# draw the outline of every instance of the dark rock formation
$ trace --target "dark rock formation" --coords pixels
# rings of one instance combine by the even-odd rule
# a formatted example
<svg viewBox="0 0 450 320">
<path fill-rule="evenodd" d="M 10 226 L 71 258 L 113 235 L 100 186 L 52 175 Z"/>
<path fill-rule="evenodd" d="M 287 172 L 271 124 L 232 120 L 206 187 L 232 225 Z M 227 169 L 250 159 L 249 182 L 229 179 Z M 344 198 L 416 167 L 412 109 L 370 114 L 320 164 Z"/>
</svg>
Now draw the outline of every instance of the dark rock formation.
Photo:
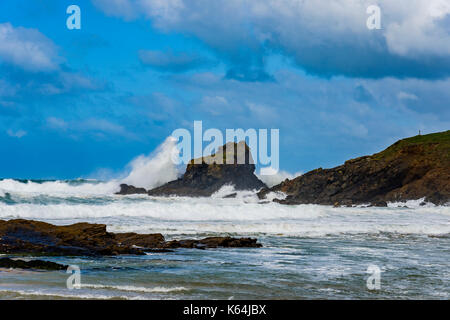
<svg viewBox="0 0 450 320">
<path fill-rule="evenodd" d="M 0 258 L 0 268 L 6 268 L 11 269 L 9 268 L 17 269 L 15 268 L 24 269 L 32 269 L 52 271 L 65 270 L 69 267 L 68 266 L 52 262 L 40 260 L 36 260 L 26 261 L 18 259 Z"/>
<path fill-rule="evenodd" d="M 187 166 L 186 171 L 182 178 L 153 189 L 148 192 L 149 195 L 158 196 L 168 196 L 172 195 L 183 196 L 210 196 L 215 192 L 225 185 L 233 185 L 236 190 L 258 190 L 267 186 L 254 175 L 255 168 L 249 148 L 245 142 L 237 143 L 229 143 L 223 146 L 212 156 L 195 159 L 191 160 Z"/>
<path fill-rule="evenodd" d="M 115 194 L 121 195 L 125 195 L 140 194 L 146 194 L 147 192 L 147 190 L 143 188 L 139 188 L 129 185 L 125 184 L 121 184 L 120 187 L 120 191 Z"/>
<path fill-rule="evenodd" d="M 281 191 L 287 194 L 286 200 L 273 200 L 285 204 L 317 204 L 341 206 L 346 206 L 358 204 L 371 204 L 377 206 L 386 206 L 386 202 L 393 201 L 403 201 L 422 198 L 437 205 L 442 205 L 450 201 L 450 131 L 426 135 L 421 135 L 399 141 L 380 153 L 349 160 L 343 165 L 330 169 L 317 169 L 291 180 L 286 180 L 280 184 L 269 189 L 263 189 L 258 195 L 262 200 L 269 191 Z"/>
<path fill-rule="evenodd" d="M 42 222 L 18 219 L 20 220 L 0 221 L 0 254 L 22 254 L 68 256 L 94 256 L 128 254 L 142 255 L 146 252 L 166 252 L 174 248 L 192 248 L 239 247 L 259 247 L 255 239 L 243 238 L 239 239 L 226 237 L 208 238 L 201 240 L 183 240 L 166 242 L 162 234 L 111 233 L 106 231 L 106 225 L 98 224 L 80 223 L 67 226 L 57 226 Z"/>
<path fill-rule="evenodd" d="M 200 240 L 175 240 L 167 242 L 164 246 L 168 248 L 196 248 L 200 249 L 211 248 L 226 247 L 224 248 L 239 247 L 251 247 L 258 248 L 263 246 L 261 244 L 257 243 L 257 239 L 247 238 L 239 238 L 239 239 L 228 237 L 210 237 Z"/>
<path fill-rule="evenodd" d="M 118 233 L 114 234 L 115 240 L 119 242 L 120 245 L 131 246 L 135 246 L 145 248 L 158 248 L 162 246 L 165 242 L 163 235 L 159 234 L 147 234 L 125 233 Z"/>
<path fill-rule="evenodd" d="M 82 223 L 66 226 L 57 226 L 42 222 L 18 219 L 20 220 L 0 221 L 0 253 L 11 253 L 53 255 L 72 255 L 76 256 L 83 255 L 89 256 L 98 255 L 139 254 L 145 254 L 140 250 L 130 245 L 122 244 L 116 239 L 116 235 L 106 231 L 106 225 L 96 224 Z"/>
</svg>

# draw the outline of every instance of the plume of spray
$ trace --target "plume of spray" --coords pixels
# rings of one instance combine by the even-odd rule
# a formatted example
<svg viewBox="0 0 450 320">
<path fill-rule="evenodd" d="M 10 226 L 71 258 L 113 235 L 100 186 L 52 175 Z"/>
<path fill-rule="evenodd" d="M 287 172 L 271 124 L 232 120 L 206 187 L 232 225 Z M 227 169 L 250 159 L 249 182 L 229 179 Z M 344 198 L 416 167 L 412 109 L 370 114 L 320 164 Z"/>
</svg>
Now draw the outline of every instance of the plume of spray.
<svg viewBox="0 0 450 320">
<path fill-rule="evenodd" d="M 128 184 L 138 187 L 142 187 L 147 189 L 151 189 L 162 185 L 179 177 L 181 173 L 180 167 L 177 166 L 173 160 L 179 153 L 176 145 L 178 140 L 170 135 L 157 149 L 147 156 L 141 155 L 130 162 L 129 166 L 131 169 L 129 175 L 120 182 Z"/>
<path fill-rule="evenodd" d="M 286 171 L 281 170 L 277 171 L 271 168 L 264 168 L 264 170 L 260 170 L 260 173 L 256 176 L 269 187 L 273 187 L 273 186 L 277 185 L 287 179 L 293 179 L 303 174 L 302 172 L 297 172 L 293 174 Z"/>
</svg>

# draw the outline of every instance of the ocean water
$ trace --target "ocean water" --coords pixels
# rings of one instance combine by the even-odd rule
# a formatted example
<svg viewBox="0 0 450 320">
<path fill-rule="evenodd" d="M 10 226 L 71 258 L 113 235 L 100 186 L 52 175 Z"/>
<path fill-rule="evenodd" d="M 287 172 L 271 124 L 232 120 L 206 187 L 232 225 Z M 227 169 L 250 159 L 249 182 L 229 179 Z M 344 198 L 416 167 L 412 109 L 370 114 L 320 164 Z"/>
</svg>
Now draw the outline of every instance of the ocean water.
<svg viewBox="0 0 450 320">
<path fill-rule="evenodd" d="M 118 190 L 118 181 L 102 182 L 82 180 L 68 181 L 21 181 L 6 179 L 0 181 L 0 219 L 35 219 L 59 225 L 81 222 L 102 223 L 112 232 L 162 233 L 167 239 L 198 238 L 221 235 L 257 237 L 263 248 L 212 249 L 208 250 L 181 249 L 168 253 L 152 253 L 145 256 L 91 257 L 39 257 L 55 262 L 79 266 L 81 270 L 81 289 L 68 290 L 65 282 L 70 275 L 64 272 L 46 272 L 0 269 L 0 299 L 450 299 L 450 206 L 419 205 L 421 200 L 404 203 L 392 203 L 386 208 L 338 208 L 314 205 L 285 206 L 274 203 L 261 203 L 253 192 L 239 192 L 236 199 L 223 199 L 224 195 L 233 192 L 232 187 L 226 187 L 210 198 L 171 198 L 140 196 L 118 196 L 113 194 Z M 367 283 L 369 265 L 380 268 L 380 289 L 368 290 Z"/>
</svg>

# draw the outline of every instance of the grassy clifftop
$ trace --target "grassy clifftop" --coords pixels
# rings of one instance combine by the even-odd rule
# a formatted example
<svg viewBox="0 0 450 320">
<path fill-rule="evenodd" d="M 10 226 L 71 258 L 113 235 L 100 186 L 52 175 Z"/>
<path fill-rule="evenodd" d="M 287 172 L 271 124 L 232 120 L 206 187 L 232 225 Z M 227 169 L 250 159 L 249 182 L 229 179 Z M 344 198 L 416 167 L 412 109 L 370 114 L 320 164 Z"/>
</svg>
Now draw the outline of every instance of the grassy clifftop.
<svg viewBox="0 0 450 320">
<path fill-rule="evenodd" d="M 412 137 L 403 139 L 398 141 L 383 151 L 373 155 L 372 158 L 379 160 L 387 160 L 393 157 L 402 151 L 414 148 L 419 148 L 424 151 L 423 155 L 431 154 L 440 155 L 443 157 L 443 160 L 450 159 L 450 130 L 446 131 L 424 135 L 419 135 Z"/>
</svg>

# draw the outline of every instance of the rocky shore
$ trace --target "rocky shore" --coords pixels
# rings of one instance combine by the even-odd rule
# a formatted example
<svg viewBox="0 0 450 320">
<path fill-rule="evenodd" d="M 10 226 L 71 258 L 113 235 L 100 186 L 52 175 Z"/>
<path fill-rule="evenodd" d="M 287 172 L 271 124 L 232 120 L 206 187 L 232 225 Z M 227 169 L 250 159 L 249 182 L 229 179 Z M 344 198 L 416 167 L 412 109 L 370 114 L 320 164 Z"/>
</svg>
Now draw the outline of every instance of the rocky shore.
<svg viewBox="0 0 450 320">
<path fill-rule="evenodd" d="M 213 237 L 197 240 L 191 239 L 166 241 L 163 235 L 157 234 L 115 233 L 107 232 L 106 225 L 98 224 L 81 223 L 65 226 L 58 226 L 38 221 L 18 219 L 6 221 L 0 220 L 0 254 L 42 255 L 49 256 L 101 256 L 126 254 L 143 255 L 147 252 L 164 251 L 180 248 L 192 248 L 203 249 L 223 247 L 229 248 L 234 247 L 251 247 L 256 248 L 261 246 L 256 239 L 247 238 Z"/>
<path fill-rule="evenodd" d="M 27 261 L 19 259 L 4 258 L 0 258 L 0 268 L 13 269 L 28 269 L 41 270 L 52 271 L 67 270 L 68 266 L 52 262 L 40 260 L 35 260 Z"/>
<path fill-rule="evenodd" d="M 444 205 L 450 202 L 450 131 L 416 136 L 398 141 L 383 151 L 370 156 L 365 156 L 349 160 L 342 165 L 329 169 L 318 168 L 292 180 L 287 179 L 278 185 L 269 188 L 254 175 L 255 166 L 252 161 L 250 149 L 244 142 L 227 144 L 221 147 L 217 154 L 199 159 L 192 159 L 188 165 L 185 174 L 179 179 L 148 191 L 142 188 L 122 184 L 119 194 L 148 194 L 154 196 L 187 196 L 191 197 L 210 196 L 225 185 L 233 185 L 236 190 L 259 190 L 258 197 L 263 201 L 269 192 L 283 192 L 287 198 L 272 200 L 284 204 L 313 204 L 343 206 L 361 205 L 386 206 L 388 202 L 401 202 L 420 199 L 439 205 Z M 223 158 L 223 163 L 227 163 L 226 159 L 232 159 L 231 164 L 217 164 L 217 158 Z M 237 158 L 244 156 L 246 160 L 245 164 L 237 164 Z M 245 155 L 239 155 L 239 150 L 245 150 Z M 238 149 L 238 145 L 245 146 Z"/>
<path fill-rule="evenodd" d="M 414 200 L 424 198 L 425 202 L 430 202 L 440 206 L 450 202 L 450 131 L 426 135 L 421 135 L 401 140 L 379 153 L 346 161 L 343 165 L 330 169 L 317 169 L 291 180 L 286 180 L 279 185 L 261 190 L 258 195 L 260 199 L 264 199 L 269 192 L 283 192 L 288 196 L 283 200 L 273 200 L 283 204 L 314 204 L 344 206 L 367 204 L 375 206 L 386 206 L 388 202 Z"/>
<path fill-rule="evenodd" d="M 252 162 L 250 150 L 243 141 L 240 145 L 233 143 L 226 144 L 213 156 L 190 160 L 183 177 L 149 191 L 142 188 L 122 184 L 120 194 L 143 194 L 163 196 L 173 195 L 194 197 L 211 195 L 225 185 L 233 185 L 236 190 L 259 190 L 258 197 L 264 200 L 269 192 L 282 192 L 287 195 L 284 200 L 274 199 L 281 204 L 313 204 L 343 206 L 349 206 L 365 204 L 375 206 L 386 206 L 388 202 L 414 200 L 419 199 L 439 205 L 449 204 L 450 199 L 450 131 L 402 139 L 383 151 L 370 156 L 365 156 L 346 161 L 343 165 L 329 169 L 317 169 L 291 180 L 287 180 L 269 189 L 254 174 L 255 166 Z M 111 233 L 104 224 L 79 223 L 65 226 L 58 226 L 38 221 L 18 219 L 5 221 L 0 220 L 0 254 L 13 255 L 56 256 L 93 256 L 144 255 L 149 252 L 169 252 L 179 248 L 198 249 L 223 248 L 257 248 L 262 246 L 254 238 L 212 237 L 197 239 L 166 240 L 163 234 Z M 12 268 L 54 270 L 63 270 L 66 266 L 40 260 L 29 261 L 5 257 L 0 259 L 0 268 Z M 236 160 L 241 156 L 245 157 L 245 163 L 241 164 Z M 239 154 L 239 150 L 244 150 L 244 154 Z M 223 163 L 218 163 L 218 159 L 223 159 Z"/>
</svg>

